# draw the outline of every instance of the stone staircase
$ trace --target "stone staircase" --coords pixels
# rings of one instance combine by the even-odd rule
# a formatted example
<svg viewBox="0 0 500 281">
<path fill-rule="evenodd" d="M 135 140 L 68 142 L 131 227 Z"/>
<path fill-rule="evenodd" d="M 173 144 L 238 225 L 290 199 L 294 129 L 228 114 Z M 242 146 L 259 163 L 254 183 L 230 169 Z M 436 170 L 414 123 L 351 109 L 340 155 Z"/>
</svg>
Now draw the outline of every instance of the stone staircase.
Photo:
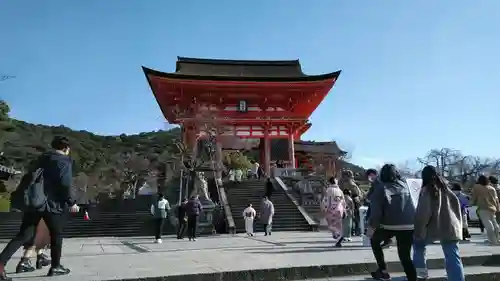
<svg viewBox="0 0 500 281">
<path fill-rule="evenodd" d="M 248 180 L 240 183 L 226 183 L 224 186 L 226 190 L 229 204 L 231 208 L 231 212 L 235 222 L 236 233 L 245 233 L 244 220 L 242 214 L 248 203 L 252 203 L 255 210 L 259 212 L 262 198 L 265 192 L 265 181 L 257 180 Z M 289 199 L 281 188 L 275 183 L 275 190 L 271 199 L 275 208 L 275 215 L 273 219 L 272 231 L 309 231 L 311 228 L 307 221 L 297 208 L 297 206 Z M 254 228 L 254 232 L 264 232 L 263 226 L 257 218 Z"/>
<path fill-rule="evenodd" d="M 147 196 L 142 196 L 132 200 L 118 200 L 112 199 L 106 200 L 90 208 L 89 213 L 90 220 L 84 220 L 84 211 L 74 214 L 68 214 L 68 219 L 63 231 L 64 237 L 121 237 L 144 236 L 152 236 L 154 232 L 154 226 L 152 217 L 150 213 L 149 207 L 153 199 Z M 12 239 L 18 232 L 22 217 L 22 213 L 18 212 L 0 212 L 0 239 Z M 168 218 L 164 225 L 163 235 L 171 235 L 176 233 L 176 228 Z M 204 226 L 200 225 L 197 230 L 201 234 L 212 234 L 212 226 Z M 173 200 L 172 208 L 175 203 L 174 198 Z M 169 216 L 175 216 L 172 212 Z"/>
<path fill-rule="evenodd" d="M 152 236 L 154 232 L 153 223 L 151 218 L 151 214 L 147 211 L 137 211 L 133 213 L 103 212 L 93 212 L 91 211 L 89 215 L 91 219 L 87 221 L 83 219 L 83 213 L 71 214 L 64 229 L 64 237 L 119 237 L 142 236 Z M 22 213 L 11 212 L 9 213 L 0 213 L 0 239 L 9 239 L 14 237 L 19 229 Z M 169 223 L 165 223 L 164 230 L 164 235 L 175 234 L 175 228 Z"/>
</svg>

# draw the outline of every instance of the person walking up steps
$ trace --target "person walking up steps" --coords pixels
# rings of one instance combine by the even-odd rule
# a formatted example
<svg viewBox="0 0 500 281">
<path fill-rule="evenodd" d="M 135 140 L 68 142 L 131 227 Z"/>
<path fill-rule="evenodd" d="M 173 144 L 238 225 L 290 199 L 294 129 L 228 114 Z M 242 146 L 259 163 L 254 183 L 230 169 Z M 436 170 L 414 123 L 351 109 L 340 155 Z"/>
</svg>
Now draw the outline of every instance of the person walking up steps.
<svg viewBox="0 0 500 281">
<path fill-rule="evenodd" d="M 499 226 L 496 220 L 496 214 L 500 209 L 499 203 L 496 191 L 490 184 L 489 180 L 486 176 L 482 175 L 478 178 L 477 183 L 472 190 L 472 194 L 471 203 L 477 207 L 479 218 L 483 224 L 488 238 L 488 242 L 493 245 L 497 245 L 500 244 Z"/>
<path fill-rule="evenodd" d="M 187 202 L 188 202 L 187 198 L 184 198 L 182 202 L 177 208 L 178 227 L 177 232 L 177 239 L 184 239 L 184 235 L 187 225 L 186 206 Z"/>
<path fill-rule="evenodd" d="M 254 224 L 254 220 L 256 215 L 256 211 L 255 210 L 252 206 L 252 204 L 248 204 L 246 208 L 244 209 L 243 214 L 244 219 L 245 223 L 245 230 L 247 235 L 250 236 L 254 236 L 253 226 Z"/>
<path fill-rule="evenodd" d="M 469 200 L 466 195 L 462 192 L 462 188 L 460 184 L 461 183 L 453 183 L 451 189 L 460 201 L 462 214 L 462 232 L 463 240 L 465 241 L 469 238 L 471 238 L 468 228 L 468 212 Z"/>
<path fill-rule="evenodd" d="M 265 190 L 265 194 L 263 195 L 269 199 L 271 199 L 272 195 L 274 191 L 274 186 L 271 180 L 271 178 L 267 178 L 266 181 Z"/>
<path fill-rule="evenodd" d="M 428 280 L 428 272 L 426 260 L 426 245 L 435 241 L 440 241 L 445 258 L 445 267 L 447 274 L 447 280 L 452 281 L 465 281 L 464 271 L 459 251 L 459 241 L 463 239 L 462 232 L 462 209 L 460 201 L 456 195 L 449 189 L 444 180 L 438 173 L 435 167 L 431 166 L 426 166 L 422 171 L 422 187 L 419 198 L 415 218 L 414 243 L 414 249 L 413 262 L 415 266 L 419 280 Z"/>
<path fill-rule="evenodd" d="M 272 229 L 272 224 L 273 218 L 275 211 L 273 203 L 269 199 L 268 197 L 264 196 L 262 201 L 259 215 L 260 217 L 261 222 L 264 226 L 265 236 L 270 235 L 271 235 Z"/>
<path fill-rule="evenodd" d="M 498 178 L 495 176 L 489 176 L 489 180 L 491 185 L 496 191 L 497 195 L 497 199 L 499 199 L 500 201 L 500 186 L 498 182 Z M 496 216 L 497 224 L 500 224 L 500 210 L 497 211 Z"/>
<path fill-rule="evenodd" d="M 196 196 L 192 196 L 186 204 L 187 224 L 187 228 L 189 241 L 196 241 L 196 237 L 198 218 L 201 213 L 203 209 L 201 202 L 199 200 L 197 194 Z"/>
<path fill-rule="evenodd" d="M 396 242 L 399 259 L 406 275 L 408 281 L 417 281 L 416 271 L 411 258 L 411 250 L 413 242 L 413 235 L 415 212 L 415 207 L 410 194 L 410 189 L 393 164 L 386 164 L 381 169 L 379 179 L 370 198 L 370 205 L 371 213 L 368 222 L 367 236 L 371 238 L 371 246 L 378 266 L 378 270 L 371 273 L 372 277 L 377 280 L 390 280 L 391 278 L 388 272 L 381 243 L 389 238 L 396 237 Z"/>
<path fill-rule="evenodd" d="M 250 177 L 253 178 L 259 179 L 260 177 L 259 170 L 260 166 L 259 163 L 254 160 L 251 160 L 251 173 Z"/>
<path fill-rule="evenodd" d="M 341 243 L 344 241 L 351 241 L 352 229 L 352 222 L 354 214 L 354 203 L 350 195 L 350 190 L 346 189 L 342 192 L 344 193 L 344 198 L 346 205 L 346 206 L 342 223 L 343 229 L 343 234 L 342 238 L 340 242 Z"/>
<path fill-rule="evenodd" d="M 363 193 L 359 187 L 354 180 L 354 175 L 352 171 L 348 170 L 342 173 L 342 177 L 339 184 L 341 191 L 345 189 L 349 189 L 351 193 L 351 197 L 353 200 L 355 205 L 353 221 L 354 235 L 359 236 L 361 235 L 360 222 L 360 216 L 359 209 L 361 206 L 361 202 L 363 195 Z"/>
<path fill-rule="evenodd" d="M 170 206 L 169 201 L 165 199 L 163 194 L 161 193 L 157 193 L 157 202 L 151 205 L 151 213 L 154 217 L 155 223 L 155 242 L 158 243 L 162 243 L 162 235 L 164 223 L 168 215 L 168 211 L 170 210 Z"/>
<path fill-rule="evenodd" d="M 335 242 L 337 246 L 341 246 L 343 230 L 342 232 L 342 219 L 344 214 L 345 206 L 344 195 L 342 191 L 337 184 L 336 179 L 332 177 L 329 180 L 329 185 L 326 190 L 326 194 L 322 200 L 321 205 L 321 210 L 325 216 L 329 231 L 330 231 Z"/>
<path fill-rule="evenodd" d="M 69 142 L 66 137 L 55 137 L 51 144 L 53 151 L 48 152 L 39 157 L 36 163 L 23 178 L 17 190 L 17 194 L 13 199 L 18 202 L 24 202 L 24 213 L 19 231 L 15 238 L 11 240 L 0 254 L 0 280 L 13 280 L 6 276 L 5 269 L 6 264 L 20 247 L 31 239 L 40 220 L 43 219 L 48 227 L 50 236 L 51 258 L 51 266 L 47 276 L 64 275 L 70 274 L 70 270 L 60 265 L 62 246 L 62 232 L 68 207 L 70 212 L 79 212 L 79 207 L 75 203 L 74 197 L 72 193 L 72 161 L 69 155 L 70 151 Z"/>
<path fill-rule="evenodd" d="M 366 173 L 367 178 L 370 183 L 370 187 L 368 193 L 366 194 L 365 201 L 368 205 L 368 209 L 366 213 L 366 216 L 365 220 L 367 220 L 370 216 L 371 211 L 370 210 L 370 204 L 369 206 L 370 201 L 370 197 L 373 193 L 375 186 L 382 186 L 379 184 L 375 184 L 378 180 L 378 172 L 374 169 L 368 169 Z M 392 238 L 388 238 L 382 242 L 382 247 L 383 249 L 388 248 L 393 244 L 392 242 Z"/>
</svg>

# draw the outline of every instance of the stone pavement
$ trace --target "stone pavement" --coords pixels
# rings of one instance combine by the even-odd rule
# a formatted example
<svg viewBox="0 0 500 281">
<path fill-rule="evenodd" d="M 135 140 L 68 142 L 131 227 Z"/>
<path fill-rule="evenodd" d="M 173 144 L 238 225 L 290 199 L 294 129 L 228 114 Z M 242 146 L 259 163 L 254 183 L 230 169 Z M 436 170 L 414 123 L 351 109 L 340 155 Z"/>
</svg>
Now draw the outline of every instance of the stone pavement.
<svg viewBox="0 0 500 281">
<path fill-rule="evenodd" d="M 324 266 L 373 263 L 374 259 L 370 249 L 361 246 L 360 238 L 345 244 L 344 248 L 334 248 L 329 233 L 321 232 L 277 232 L 267 237 L 260 235 L 248 238 L 243 235 L 232 236 L 226 235 L 199 238 L 196 242 L 165 237 L 163 244 L 154 244 L 151 238 L 86 238 L 64 239 L 63 264 L 73 270 L 69 276 L 49 278 L 52 280 L 78 281 L 103 280 L 221 280 L 221 277 L 210 276 L 200 279 L 203 274 L 222 272 L 245 271 L 247 276 L 251 270 L 271 270 L 279 268 L 287 268 L 306 267 L 318 268 Z M 461 244 L 461 256 L 490 256 L 494 254 L 500 255 L 500 247 L 494 247 L 483 244 L 484 237 L 475 234 L 472 242 Z M 49 280 L 45 276 L 47 268 L 33 273 L 11 274 L 14 280 Z M 439 245 L 431 245 L 428 250 L 429 259 L 442 259 L 443 255 Z M 276 280 L 264 277 L 251 275 L 252 277 L 223 278 L 225 280 Z M 395 247 L 386 251 L 386 261 L 398 261 Z M 21 254 L 20 250 L 7 267 L 7 271 L 12 273 Z M 191 275 L 190 279 L 183 279 L 178 275 Z M 168 277 L 178 277 L 147 279 L 147 277 Z M 289 279 L 301 279 L 291 275 Z M 194 274 L 198 274 L 198 279 L 193 277 Z"/>
</svg>

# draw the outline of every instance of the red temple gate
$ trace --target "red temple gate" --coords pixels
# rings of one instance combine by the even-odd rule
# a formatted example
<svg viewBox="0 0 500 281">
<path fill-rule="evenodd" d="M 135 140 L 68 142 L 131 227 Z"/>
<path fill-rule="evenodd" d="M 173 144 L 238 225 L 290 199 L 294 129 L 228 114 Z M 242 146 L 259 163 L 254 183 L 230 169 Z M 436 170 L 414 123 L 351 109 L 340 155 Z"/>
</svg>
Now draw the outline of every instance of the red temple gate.
<svg viewBox="0 0 500 281">
<path fill-rule="evenodd" d="M 191 147 L 195 147 L 195 138 L 211 133 L 219 139 L 226 137 L 249 138 L 259 138 L 263 143 L 261 153 L 261 161 L 266 173 L 270 174 L 270 139 L 288 139 L 289 161 L 294 168 L 296 164 L 294 148 L 294 140 L 300 140 L 301 136 L 311 125 L 308 118 L 328 93 L 338 78 L 340 71 L 319 75 L 305 75 L 298 60 L 286 61 L 259 61 L 202 59 L 178 57 L 175 73 L 166 73 L 143 67 L 144 72 L 163 114 L 169 123 L 182 125 L 184 142 Z M 206 124 L 215 124 L 215 126 L 206 126 Z"/>
</svg>

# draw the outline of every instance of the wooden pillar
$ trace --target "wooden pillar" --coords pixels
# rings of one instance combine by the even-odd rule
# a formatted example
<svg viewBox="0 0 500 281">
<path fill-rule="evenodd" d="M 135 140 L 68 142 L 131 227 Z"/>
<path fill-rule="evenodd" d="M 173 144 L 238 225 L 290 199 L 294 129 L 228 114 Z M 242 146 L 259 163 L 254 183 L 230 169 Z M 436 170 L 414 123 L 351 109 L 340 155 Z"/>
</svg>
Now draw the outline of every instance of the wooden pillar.
<svg viewBox="0 0 500 281">
<path fill-rule="evenodd" d="M 335 155 L 332 158 L 332 164 L 333 176 L 337 178 L 338 174 L 337 176 L 337 167 L 336 162 L 337 164 L 337 159 Z"/>
<path fill-rule="evenodd" d="M 188 124 L 185 124 L 184 127 L 183 138 L 182 140 L 183 142 L 186 147 L 187 152 L 190 153 L 195 149 L 196 141 L 196 133 L 192 125 Z"/>
<path fill-rule="evenodd" d="M 297 168 L 296 165 L 295 155 L 294 144 L 294 135 L 290 129 L 288 141 L 289 145 L 288 149 L 289 151 L 289 159 L 291 168 Z"/>
<path fill-rule="evenodd" d="M 271 161 L 271 151 L 269 133 L 269 128 L 267 125 L 264 130 L 264 143 L 263 147 L 264 161 L 264 170 L 267 176 L 271 176 L 271 169 L 270 165 Z"/>
<path fill-rule="evenodd" d="M 265 161 L 264 144 L 264 138 L 260 138 L 259 149 L 260 164 L 263 170 L 264 170 L 265 164 L 264 166 Z"/>
<path fill-rule="evenodd" d="M 193 125 L 192 130 L 190 134 L 192 139 L 192 146 L 191 151 L 194 158 L 197 158 L 198 148 L 198 136 L 200 133 L 199 127 L 195 125 Z"/>
<path fill-rule="evenodd" d="M 217 132 L 215 150 L 216 171 L 217 171 L 215 175 L 215 181 L 216 179 L 218 185 L 222 185 L 222 166 L 223 168 L 222 159 L 222 145 L 221 136 L 220 132 Z"/>
</svg>

